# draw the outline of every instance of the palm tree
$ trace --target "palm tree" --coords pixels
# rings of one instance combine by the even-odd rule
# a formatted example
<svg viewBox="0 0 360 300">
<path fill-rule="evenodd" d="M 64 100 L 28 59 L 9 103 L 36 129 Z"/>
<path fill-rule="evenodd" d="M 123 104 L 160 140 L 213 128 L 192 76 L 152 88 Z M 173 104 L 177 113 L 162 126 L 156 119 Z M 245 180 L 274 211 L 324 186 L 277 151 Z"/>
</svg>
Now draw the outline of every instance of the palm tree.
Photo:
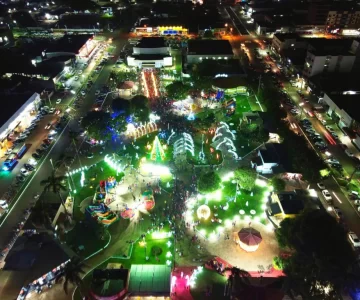
<svg viewBox="0 0 360 300">
<path fill-rule="evenodd" d="M 63 276 L 65 280 L 63 284 L 63 288 L 65 292 L 65 294 L 68 294 L 68 284 L 71 283 L 75 285 L 79 290 L 82 300 L 84 297 L 84 290 L 83 281 L 80 275 L 85 273 L 84 269 L 85 265 L 82 260 L 78 257 L 73 257 L 65 266 Z"/>
<path fill-rule="evenodd" d="M 55 228 L 52 225 L 51 217 L 50 217 L 48 212 L 44 204 L 44 196 L 43 199 L 37 202 L 35 206 L 32 208 L 31 215 L 30 219 L 34 226 L 37 227 L 43 227 L 52 231 L 53 232 L 55 232 Z"/>
<path fill-rule="evenodd" d="M 65 215 L 71 220 L 71 219 L 67 211 L 65 204 L 65 202 L 61 194 L 61 192 L 67 191 L 67 189 L 64 183 L 63 182 L 66 178 L 66 176 L 56 176 L 55 171 L 57 170 L 53 170 L 51 174 L 48 178 L 41 181 L 40 180 L 40 185 L 44 186 L 44 191 L 47 192 L 52 192 L 59 196 L 62 205 L 65 211 Z"/>
<path fill-rule="evenodd" d="M 235 267 L 231 267 L 233 268 L 226 268 L 225 267 L 224 272 L 228 271 L 232 272 L 228 278 L 226 288 L 224 295 L 226 296 L 230 296 L 233 288 L 235 278 L 240 280 L 236 280 L 236 284 L 238 284 L 242 290 L 250 286 L 250 279 L 251 275 L 246 271 L 242 269 Z"/>
</svg>

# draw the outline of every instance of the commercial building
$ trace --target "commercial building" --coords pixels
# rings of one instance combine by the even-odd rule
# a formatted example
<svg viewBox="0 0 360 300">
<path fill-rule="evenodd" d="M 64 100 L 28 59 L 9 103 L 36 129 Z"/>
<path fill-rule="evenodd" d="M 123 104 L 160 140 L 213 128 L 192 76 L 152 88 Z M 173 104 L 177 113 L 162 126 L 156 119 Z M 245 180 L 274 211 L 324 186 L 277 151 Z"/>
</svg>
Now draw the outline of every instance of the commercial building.
<svg viewBox="0 0 360 300">
<path fill-rule="evenodd" d="M 329 11 L 326 21 L 327 30 L 328 32 L 335 31 L 346 28 L 351 29 L 358 29 L 360 26 L 360 8 L 356 4 L 352 2 L 344 3 L 342 2 L 332 6 Z"/>
<path fill-rule="evenodd" d="M 301 38 L 298 34 L 294 33 L 284 33 L 286 34 L 276 33 L 278 34 L 274 34 L 272 41 L 272 48 L 279 53 L 283 52 L 284 50 L 291 49 L 305 49 L 308 47 L 308 43 L 307 39 Z"/>
<path fill-rule="evenodd" d="M 360 113 L 358 109 L 360 101 L 360 90 L 356 73 L 349 73 L 341 76 L 341 77 L 336 74 L 329 74 L 326 76 L 314 76 L 309 82 L 309 86 L 314 93 L 319 96 L 319 101 L 328 115 L 337 125 L 344 134 L 347 135 L 353 144 L 360 149 Z"/>
<path fill-rule="evenodd" d="M 350 52 L 351 40 L 318 39 L 312 39 L 309 43 L 307 54 L 304 67 L 303 74 L 306 77 L 311 77 L 323 73 L 329 73 L 333 72 L 342 73 L 346 73 L 352 71 L 356 58 L 354 54 Z"/>
<path fill-rule="evenodd" d="M 133 54 L 127 57 L 127 62 L 128 66 L 139 67 L 137 68 L 148 67 L 152 67 L 159 68 L 168 66 L 172 66 L 173 62 L 170 53 L 170 48 L 166 46 L 165 41 L 163 37 L 143 37 L 137 45 L 133 49 Z"/>
<path fill-rule="evenodd" d="M 215 60 L 218 59 L 223 59 L 225 60 L 234 58 L 234 54 L 230 42 L 227 40 L 189 40 L 188 44 L 187 59 L 187 63 L 190 64 L 198 63 L 206 59 L 211 59 Z"/>
<path fill-rule="evenodd" d="M 12 137 L 16 132 L 20 132 L 29 126 L 32 119 L 39 107 L 41 101 L 39 93 L 30 94 L 26 93 L 24 94 L 4 94 L 0 95 L 2 103 L 4 103 L 3 108 L 0 112 L 0 141 L 1 151 L 6 150 Z"/>
</svg>

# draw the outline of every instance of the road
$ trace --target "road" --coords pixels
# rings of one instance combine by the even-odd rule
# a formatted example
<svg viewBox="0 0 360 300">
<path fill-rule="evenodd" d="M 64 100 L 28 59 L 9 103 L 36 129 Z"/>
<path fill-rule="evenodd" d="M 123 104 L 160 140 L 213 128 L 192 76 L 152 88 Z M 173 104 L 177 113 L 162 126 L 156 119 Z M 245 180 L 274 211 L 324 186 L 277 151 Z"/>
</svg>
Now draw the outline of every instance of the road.
<svg viewBox="0 0 360 300">
<path fill-rule="evenodd" d="M 50 161 L 56 162 L 69 145 L 68 130 L 79 127 L 76 119 L 72 119 L 59 136 L 56 142 L 47 154 L 34 175 L 26 185 L 26 187 L 17 199 L 15 204 L 8 214 L 0 229 L 0 236 L 2 237 L 0 242 L 2 247 L 7 244 L 8 240 L 7 238 L 11 233 L 13 229 L 21 218 L 25 209 L 29 206 L 29 202 L 33 200 L 34 194 L 41 192 L 43 188 L 40 185 L 40 181 L 48 177 L 51 172 L 52 168 Z M 15 299 L 24 283 L 25 280 L 32 280 L 36 278 L 29 278 L 31 271 L 18 272 L 14 271 L 2 271 L 0 273 L 0 299 Z M 77 112 L 79 116 L 84 115 L 91 109 L 95 101 L 95 91 L 107 83 L 113 65 L 116 60 L 109 60 L 94 80 L 94 84 L 87 92 L 82 105 Z M 113 45 L 114 43 L 113 54 L 117 57 L 126 42 L 126 38 L 121 38 L 118 31 L 114 35 Z M 39 133 L 41 138 L 43 133 Z M 38 135 L 34 135 L 34 140 Z M 30 155 L 31 151 L 26 155 Z M 45 124 L 45 119 L 42 124 Z"/>
</svg>

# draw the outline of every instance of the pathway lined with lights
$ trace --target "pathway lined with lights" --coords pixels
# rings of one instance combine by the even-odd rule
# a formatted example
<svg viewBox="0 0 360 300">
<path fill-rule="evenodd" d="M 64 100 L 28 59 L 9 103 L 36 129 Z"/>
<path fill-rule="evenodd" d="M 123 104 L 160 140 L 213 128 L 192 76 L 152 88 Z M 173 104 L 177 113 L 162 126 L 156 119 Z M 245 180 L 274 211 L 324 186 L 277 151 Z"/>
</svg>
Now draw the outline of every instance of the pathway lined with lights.
<svg viewBox="0 0 360 300">
<path fill-rule="evenodd" d="M 154 73 L 155 71 L 151 69 L 146 69 L 142 71 L 141 75 L 141 79 L 145 96 L 150 99 L 154 99 L 159 98 L 160 94 L 158 86 L 158 80 L 155 74 Z"/>
</svg>

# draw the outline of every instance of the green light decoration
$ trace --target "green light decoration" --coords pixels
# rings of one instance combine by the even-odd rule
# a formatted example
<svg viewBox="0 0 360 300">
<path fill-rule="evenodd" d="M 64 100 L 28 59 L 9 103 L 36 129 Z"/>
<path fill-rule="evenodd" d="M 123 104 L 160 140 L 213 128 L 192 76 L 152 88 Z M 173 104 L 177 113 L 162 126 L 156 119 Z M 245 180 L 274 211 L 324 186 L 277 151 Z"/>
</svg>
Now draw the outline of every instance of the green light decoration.
<svg viewBox="0 0 360 300">
<path fill-rule="evenodd" d="M 157 136 L 156 136 L 153 143 L 151 154 L 150 156 L 151 160 L 158 161 L 163 161 L 165 157 L 165 154 L 161 144 Z"/>
</svg>

